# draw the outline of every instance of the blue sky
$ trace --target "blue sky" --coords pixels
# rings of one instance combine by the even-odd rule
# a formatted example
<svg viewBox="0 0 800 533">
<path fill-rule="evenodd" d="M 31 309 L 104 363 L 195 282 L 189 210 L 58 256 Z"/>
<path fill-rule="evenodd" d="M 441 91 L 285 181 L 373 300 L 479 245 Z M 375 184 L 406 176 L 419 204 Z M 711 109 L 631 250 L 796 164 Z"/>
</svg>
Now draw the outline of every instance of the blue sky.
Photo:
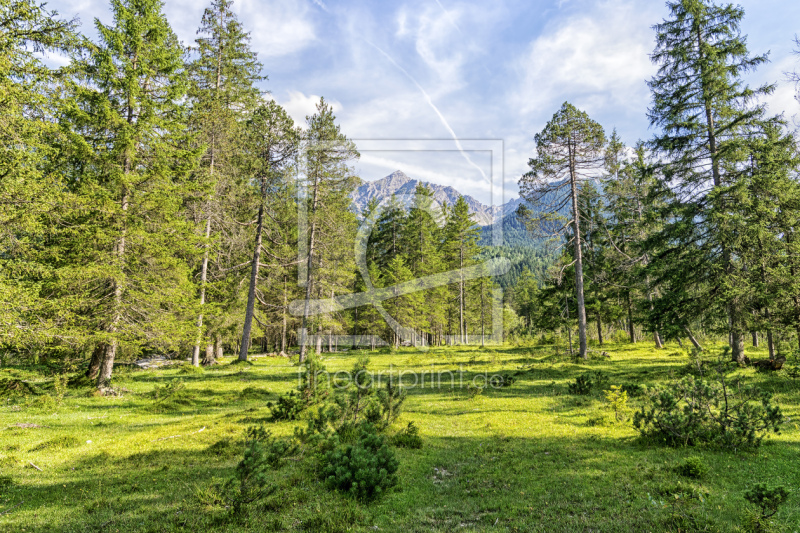
<svg viewBox="0 0 800 533">
<path fill-rule="evenodd" d="M 399 168 L 413 177 L 452 186 L 490 204 L 489 176 L 496 190 L 502 185 L 506 199 L 517 196 L 516 184 L 533 152 L 533 137 L 566 99 L 586 111 L 610 132 L 615 126 L 627 144 L 652 135 L 645 115 L 650 96 L 645 82 L 655 71 L 648 58 L 655 38 L 651 26 L 666 17 L 667 9 L 661 0 L 474 1 L 432 0 L 367 1 L 363 0 L 237 0 L 234 7 L 251 36 L 269 79 L 263 87 L 301 123 L 322 95 L 332 103 L 345 133 L 353 139 L 446 139 L 452 143 L 451 149 L 413 152 L 382 143 L 381 151 L 365 150 L 356 168 L 364 180 L 375 180 Z M 800 110 L 784 72 L 798 68 L 798 57 L 792 55 L 793 36 L 800 31 L 800 3 L 793 0 L 748 0 L 740 2 L 746 12 L 742 29 L 754 54 L 770 51 L 772 62 L 747 79 L 750 83 L 779 82 L 778 90 L 768 101 L 771 111 L 795 116 Z M 166 0 L 165 13 L 184 44 L 192 43 L 206 2 Z M 55 0 L 47 4 L 65 16 L 78 15 L 90 35 L 94 17 L 110 22 L 109 4 L 101 0 Z M 451 139 L 503 140 L 503 176 L 484 151 L 469 151 L 481 143 L 462 143 L 463 153 Z"/>
</svg>

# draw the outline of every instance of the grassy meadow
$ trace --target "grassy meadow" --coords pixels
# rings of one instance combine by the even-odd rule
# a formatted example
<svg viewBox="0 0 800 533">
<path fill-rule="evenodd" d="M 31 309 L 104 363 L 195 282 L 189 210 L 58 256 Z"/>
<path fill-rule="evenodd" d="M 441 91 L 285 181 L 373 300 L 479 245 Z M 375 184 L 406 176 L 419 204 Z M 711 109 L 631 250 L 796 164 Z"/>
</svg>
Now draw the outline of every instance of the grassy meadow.
<svg viewBox="0 0 800 533">
<path fill-rule="evenodd" d="M 229 478 L 242 455 L 243 429 L 262 423 L 276 435 L 289 437 L 302 421 L 269 423 L 266 402 L 298 386 L 298 367 L 283 358 L 258 357 L 250 365 L 224 363 L 196 373 L 178 368 L 147 370 L 118 368 L 112 386 L 123 391 L 121 397 L 96 397 L 87 384 L 68 387 L 62 401 L 42 368 L 3 367 L 0 380 L 17 379 L 39 382 L 45 396 L 5 390 L 0 411 L 0 531 L 18 532 L 59 531 L 247 531 L 522 532 L 741 531 L 747 507 L 742 493 L 757 481 L 786 486 L 790 499 L 774 517 L 780 531 L 800 531 L 800 383 L 785 372 L 757 373 L 750 368 L 736 371 L 745 381 L 772 392 L 786 419 L 780 434 L 768 437 L 758 451 L 733 453 L 697 447 L 669 448 L 641 441 L 630 420 L 642 397 L 633 395 L 617 421 L 600 389 L 585 396 L 568 394 L 568 383 L 587 371 L 603 371 L 609 384 L 666 384 L 684 373 L 690 358 L 675 345 L 657 352 L 644 343 L 605 345 L 608 356 L 578 362 L 548 346 L 431 349 L 426 354 L 409 349 L 369 353 L 372 371 L 426 372 L 426 387 L 409 387 L 402 414 L 389 433 L 414 420 L 425 443 L 421 449 L 396 448 L 400 464 L 398 486 L 376 502 L 362 503 L 326 489 L 316 476 L 314 461 L 299 454 L 273 474 L 276 491 L 236 517 L 208 496 L 209 488 Z M 477 375 L 507 373 L 517 378 L 511 386 L 471 394 L 466 387 Z M 183 379 L 187 393 L 178 401 L 158 402 L 151 391 L 176 379 Z M 684 477 L 676 468 L 690 456 L 699 457 L 709 470 L 699 478 Z M 322 355 L 328 371 L 348 370 L 356 359 L 352 353 Z M 430 386 L 431 372 L 454 372 L 454 387 L 445 373 L 440 387 Z M 406 374 L 403 381 L 410 386 L 414 375 Z M 750 357 L 767 356 L 751 348 Z"/>
</svg>

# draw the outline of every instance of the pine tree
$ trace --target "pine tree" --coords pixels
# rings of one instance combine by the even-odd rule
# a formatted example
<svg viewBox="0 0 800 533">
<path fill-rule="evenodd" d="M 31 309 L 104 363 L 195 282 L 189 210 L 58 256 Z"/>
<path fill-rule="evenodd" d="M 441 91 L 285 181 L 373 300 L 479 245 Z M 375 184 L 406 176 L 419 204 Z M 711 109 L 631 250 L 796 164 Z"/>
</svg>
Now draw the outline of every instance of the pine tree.
<svg viewBox="0 0 800 533">
<path fill-rule="evenodd" d="M 602 168 L 605 137 L 602 127 L 586 114 L 566 101 L 541 132 L 535 135 L 537 157 L 529 161 L 530 171 L 520 179 L 521 196 L 536 208 L 539 214 L 536 220 L 530 221 L 537 230 L 560 236 L 567 228 L 571 228 L 571 238 L 574 256 L 576 294 L 580 349 L 579 357 L 588 358 L 587 345 L 581 224 L 579 206 L 579 196 L 582 183 L 593 178 L 594 173 Z M 570 215 L 565 215 L 565 211 L 569 211 Z"/>
<path fill-rule="evenodd" d="M 739 27 L 744 14 L 742 8 L 731 5 L 718 6 L 707 0 L 681 0 L 669 2 L 670 18 L 655 26 L 657 34 L 652 60 L 659 68 L 658 73 L 649 83 L 653 96 L 653 104 L 649 111 L 650 124 L 660 129 L 651 143 L 654 149 L 665 156 L 664 179 L 673 189 L 663 239 L 666 249 L 658 256 L 658 261 L 670 263 L 672 286 L 681 289 L 660 296 L 669 299 L 662 306 L 682 309 L 695 318 L 717 309 L 726 313 L 733 360 L 744 361 L 743 333 L 745 324 L 740 289 L 742 271 L 737 262 L 736 229 L 731 226 L 729 189 L 741 178 L 742 132 L 762 119 L 763 105 L 754 103 L 754 98 L 771 92 L 774 86 L 764 86 L 754 90 L 742 84 L 742 75 L 768 60 L 765 55 L 750 57 Z"/>
<path fill-rule="evenodd" d="M 186 312 L 191 312 L 189 268 L 183 258 L 193 252 L 184 248 L 192 231 L 181 219 L 180 212 L 185 195 L 185 177 L 195 166 L 198 154 L 182 147 L 187 146 L 186 127 L 179 103 L 184 96 L 186 87 L 181 46 L 162 13 L 160 0 L 112 0 L 113 22 L 109 27 L 96 20 L 100 40 L 75 61 L 83 76 L 83 82 L 75 86 L 75 102 L 65 115 L 73 133 L 71 189 L 86 201 L 85 210 L 74 222 L 78 228 L 65 253 L 70 255 L 95 304 L 85 318 L 96 329 L 95 346 L 89 371 L 101 388 L 108 384 L 119 347 L 135 352 L 144 346 L 176 348 L 189 334 Z"/>
<path fill-rule="evenodd" d="M 254 242 L 247 300 L 239 357 L 240 361 L 246 361 L 251 334 L 252 322 L 254 316 L 258 277 L 263 247 L 265 225 L 269 224 L 266 211 L 270 210 L 268 203 L 271 196 L 280 197 L 280 191 L 285 190 L 288 184 L 287 173 L 295 163 L 299 145 L 300 133 L 285 110 L 273 100 L 257 109 L 247 124 L 247 140 L 246 147 L 249 157 L 248 175 L 258 188 L 258 198 Z"/>
</svg>

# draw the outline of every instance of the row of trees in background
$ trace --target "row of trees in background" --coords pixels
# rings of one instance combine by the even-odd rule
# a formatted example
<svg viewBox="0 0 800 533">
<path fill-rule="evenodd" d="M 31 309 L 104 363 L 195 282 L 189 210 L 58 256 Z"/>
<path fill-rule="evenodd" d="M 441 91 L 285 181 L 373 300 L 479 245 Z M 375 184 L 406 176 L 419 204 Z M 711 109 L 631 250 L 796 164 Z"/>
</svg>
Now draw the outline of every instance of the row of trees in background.
<svg viewBox="0 0 800 533">
<path fill-rule="evenodd" d="M 301 129 L 280 106 L 258 87 L 265 77 L 245 31 L 226 0 L 214 0 L 203 15 L 194 45 L 184 49 L 164 17 L 160 0 L 111 0 L 112 24 L 96 23 L 96 42 L 76 32 L 76 21 L 66 21 L 30 0 L 11 0 L 0 7 L 0 319 L 0 353 L 30 358 L 40 355 L 90 359 L 87 374 L 106 387 L 119 354 L 129 357 L 150 353 L 191 354 L 193 364 L 211 364 L 227 347 L 246 360 L 252 337 L 260 338 L 265 347 L 284 352 L 300 342 L 302 359 L 311 335 L 321 351 L 323 335 L 381 336 L 398 345 L 400 338 L 383 323 L 373 306 L 314 315 L 307 304 L 300 317 L 289 313 L 291 301 L 324 299 L 365 289 L 352 251 L 360 222 L 349 208 L 349 194 L 359 182 L 350 165 L 360 156 L 323 99 Z M 366 259 L 372 284 L 378 288 L 474 264 L 479 256 L 478 235 L 464 201 L 433 210 L 430 191 L 420 186 L 409 207 L 394 200 L 384 207 L 373 204 L 365 217 L 375 216 Z M 389 299 L 385 310 L 413 331 L 418 344 L 453 342 L 485 332 L 493 282 L 486 277 Z M 68 57 L 66 67 L 49 68 L 42 56 Z"/>
<path fill-rule="evenodd" d="M 742 8 L 699 0 L 682 0 L 668 3 L 672 16 L 656 26 L 656 47 L 651 57 L 660 70 L 649 83 L 653 100 L 648 116 L 657 135 L 630 150 L 615 133 L 607 140 L 602 127 L 567 102 L 536 138 L 537 156 L 529 162 L 531 169 L 520 181 L 522 194 L 532 206 L 519 212 L 539 234 L 562 237 L 565 251 L 542 288 L 528 279 L 518 288 L 515 305 L 531 329 L 556 330 L 577 320 L 580 356 L 587 357 L 587 321 L 595 319 L 599 343 L 603 342 L 603 322 L 625 323 L 631 341 L 635 341 L 637 327 L 650 332 L 658 349 L 664 339 L 688 339 L 700 350 L 696 330 L 727 336 L 734 361 L 745 362 L 745 336 L 749 334 L 757 346 L 759 333 L 765 334 L 771 359 L 779 347 L 800 341 L 800 158 L 797 144 L 783 116 L 769 116 L 762 97 L 775 91 L 774 84 L 752 89 L 744 83 L 742 76 L 768 60 L 766 56 L 751 57 L 738 28 L 744 14 Z"/>
</svg>

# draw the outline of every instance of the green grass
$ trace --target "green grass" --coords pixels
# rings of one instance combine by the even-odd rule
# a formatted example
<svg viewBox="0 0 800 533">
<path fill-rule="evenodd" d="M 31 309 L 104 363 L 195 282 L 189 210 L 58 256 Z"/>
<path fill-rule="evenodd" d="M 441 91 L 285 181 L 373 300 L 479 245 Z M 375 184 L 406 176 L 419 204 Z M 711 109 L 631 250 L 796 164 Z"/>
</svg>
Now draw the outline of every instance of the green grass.
<svg viewBox="0 0 800 533">
<path fill-rule="evenodd" d="M 228 478 L 241 457 L 243 429 L 263 422 L 276 436 L 290 436 L 304 421 L 269 423 L 266 402 L 298 386 L 298 369 L 282 358 L 258 358 L 253 365 L 219 365 L 198 373 L 179 369 L 118 372 L 112 386 L 128 390 L 120 397 L 91 397 L 89 388 L 70 388 L 61 404 L 34 396 L 3 397 L 0 411 L 0 514 L 1 531 L 394 531 L 411 532 L 450 531 L 735 531 L 744 522 L 744 491 L 757 481 L 787 486 L 791 498 L 775 518 L 784 531 L 800 531 L 800 382 L 780 373 L 756 373 L 748 368 L 738 371 L 745 381 L 772 391 L 789 421 L 757 451 L 734 453 L 698 448 L 667 448 L 643 444 L 629 421 L 641 398 L 630 397 L 627 421 L 617 422 L 599 390 L 587 396 L 567 395 L 567 384 L 584 372 L 600 370 L 609 377 L 608 385 L 628 383 L 660 384 L 676 378 L 689 359 L 673 345 L 658 353 L 643 343 L 606 345 L 611 358 L 577 363 L 548 346 L 433 349 L 425 354 L 409 350 L 371 354 L 372 371 L 425 371 L 426 388 L 412 388 L 394 432 L 414 420 L 425 442 L 422 449 L 396 448 L 400 463 L 398 488 L 375 503 L 363 504 L 324 489 L 309 458 L 291 461 L 273 476 L 278 492 L 250 506 L 248 514 L 234 519 L 208 495 L 210 488 Z M 466 388 L 476 375 L 501 373 L 516 375 L 513 385 L 470 397 Z M 0 377 L 42 381 L 40 389 L 47 391 L 47 378 L 31 369 L 0 368 Z M 322 356 L 329 371 L 348 370 L 355 360 L 353 353 Z M 709 468 L 700 478 L 681 475 L 681 467 L 689 457 L 697 457 Z M 186 386 L 173 397 L 154 397 L 154 391 L 179 378 Z M 430 387 L 431 375 L 454 371 L 454 388 L 444 376 L 441 388 Z"/>
</svg>

